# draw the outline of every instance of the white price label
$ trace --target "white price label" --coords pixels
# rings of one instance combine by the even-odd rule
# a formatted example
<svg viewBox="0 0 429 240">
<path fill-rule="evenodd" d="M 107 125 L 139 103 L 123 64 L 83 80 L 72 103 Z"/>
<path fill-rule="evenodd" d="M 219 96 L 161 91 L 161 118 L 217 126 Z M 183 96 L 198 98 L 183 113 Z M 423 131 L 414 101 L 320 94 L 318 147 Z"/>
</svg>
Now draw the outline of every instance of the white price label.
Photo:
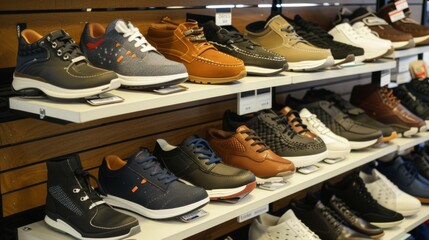
<svg viewBox="0 0 429 240">
<path fill-rule="evenodd" d="M 302 167 L 298 168 L 297 171 L 304 174 L 309 174 L 316 171 L 320 169 L 320 167 L 316 165 L 309 165 L 311 166 Z"/>
<path fill-rule="evenodd" d="M 215 21 L 216 25 L 221 26 L 225 26 L 232 25 L 232 16 L 231 9 L 227 8 L 220 8 L 222 9 L 217 9 L 215 16 Z"/>
<path fill-rule="evenodd" d="M 391 80 L 391 75 L 390 70 L 383 70 L 382 72 L 381 70 L 380 85 L 382 87 L 389 84 Z"/>
<path fill-rule="evenodd" d="M 389 12 L 389 15 L 391 22 L 395 22 L 404 18 L 405 18 L 404 12 L 401 10 L 397 10 Z"/>
<path fill-rule="evenodd" d="M 270 109 L 272 105 L 272 89 L 270 88 L 266 88 L 262 89 L 254 90 L 238 93 L 237 98 L 238 96 L 237 107 L 237 111 L 239 115 L 242 115 L 255 112 L 266 109 Z"/>
<path fill-rule="evenodd" d="M 393 4 L 395 4 L 397 10 L 403 10 L 408 8 L 409 7 L 407 1 L 408 0 L 399 0 L 401 1 L 397 1 Z"/>
<path fill-rule="evenodd" d="M 257 208 L 249 212 L 239 216 L 238 217 L 237 221 L 240 223 L 245 221 L 254 217 L 262 214 L 268 212 L 269 208 L 269 206 L 268 205 L 264 205 L 264 206 Z"/>
</svg>

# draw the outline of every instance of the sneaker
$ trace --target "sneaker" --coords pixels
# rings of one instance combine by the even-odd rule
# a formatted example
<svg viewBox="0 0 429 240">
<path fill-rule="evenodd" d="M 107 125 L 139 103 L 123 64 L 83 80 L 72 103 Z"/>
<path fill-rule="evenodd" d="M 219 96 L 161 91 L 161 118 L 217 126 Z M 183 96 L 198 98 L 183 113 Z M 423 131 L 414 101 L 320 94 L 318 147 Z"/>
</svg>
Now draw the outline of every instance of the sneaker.
<svg viewBox="0 0 429 240">
<path fill-rule="evenodd" d="M 240 116 L 228 110 L 224 113 L 223 122 L 223 129 L 227 131 L 235 131 L 239 126 L 244 125 L 255 131 L 256 134 L 261 137 L 268 146 L 278 155 L 292 162 L 297 167 L 302 167 L 312 165 L 326 158 L 328 152 L 325 144 L 321 141 L 303 136 L 296 133 L 282 116 L 279 116 L 271 110 L 264 110 L 257 113 L 254 117 Z"/>
<path fill-rule="evenodd" d="M 366 114 L 364 110 L 353 105 L 348 101 L 346 100 L 340 95 L 331 91 L 321 88 L 323 89 L 311 89 L 306 92 L 303 98 L 304 101 L 311 102 L 321 100 L 325 100 L 334 103 L 335 107 L 339 108 L 342 112 L 346 114 L 353 120 L 364 126 L 375 129 L 381 130 L 383 136 L 382 141 L 387 142 L 397 137 L 397 133 L 393 128 L 374 119 Z"/>
<path fill-rule="evenodd" d="M 239 59 L 219 51 L 211 44 L 206 39 L 203 32 L 203 28 L 198 27 L 198 23 L 194 21 L 179 23 L 174 22 L 166 16 L 158 23 L 151 24 L 148 30 L 147 39 L 155 48 L 169 59 L 175 61 L 183 63 L 186 67 L 189 74 L 189 80 L 196 83 L 213 84 L 225 83 L 238 80 L 246 76 L 246 71 L 243 61 Z"/>
<path fill-rule="evenodd" d="M 264 213 L 255 218 L 252 222 L 249 229 L 249 240 L 320 240 L 320 238 L 304 224 L 295 216 L 294 211 L 290 209 L 280 217 L 274 216 L 268 213 Z"/>
<path fill-rule="evenodd" d="M 392 54 L 394 52 L 394 48 L 391 41 L 386 39 L 383 39 L 372 33 L 371 29 L 367 26 L 366 25 L 365 23 L 359 21 L 352 24 L 353 29 L 362 37 L 365 39 L 372 41 L 372 44 L 379 46 L 380 48 L 387 49 L 387 51 L 383 56 Z"/>
<path fill-rule="evenodd" d="M 298 111 L 294 110 L 287 106 L 284 106 L 279 112 L 278 110 L 278 115 L 283 117 L 295 132 L 306 137 L 314 139 L 317 141 L 322 141 L 322 139 L 315 134 L 310 131 L 304 123 L 303 125 L 303 121 L 300 116 Z"/>
<path fill-rule="evenodd" d="M 287 64 L 284 58 L 266 49 L 242 36 L 238 31 L 230 31 L 225 28 L 216 25 L 214 21 L 215 18 L 204 15 L 192 14 L 187 13 L 187 19 L 192 19 L 198 21 L 199 26 L 203 27 L 205 38 L 220 51 L 235 57 L 243 61 L 248 75 L 273 75 L 281 72 L 287 69 Z"/>
<path fill-rule="evenodd" d="M 429 156 L 426 149 L 428 147 L 422 147 L 418 145 L 416 145 L 411 153 L 408 154 L 403 156 L 405 160 L 413 161 L 417 167 L 420 174 L 422 176 L 427 179 L 429 179 Z"/>
<path fill-rule="evenodd" d="M 317 47 L 326 49 L 330 49 L 336 65 L 342 64 L 355 61 L 355 57 L 359 61 L 363 61 L 364 51 L 363 49 L 346 44 L 333 40 L 333 37 L 325 30 L 319 26 L 313 23 L 305 21 L 300 15 L 296 15 L 293 20 L 288 21 L 292 24 L 298 35 L 302 37 L 307 41 Z"/>
<path fill-rule="evenodd" d="M 357 47 L 364 48 L 364 61 L 371 61 L 381 57 L 389 53 L 390 49 L 390 46 L 388 47 L 378 42 L 374 42 L 372 39 L 368 39 L 361 36 L 349 23 L 345 22 L 346 23 L 341 23 L 332 28 L 329 32 L 333 37 L 335 41 L 337 41 Z"/>
<path fill-rule="evenodd" d="M 310 111 L 305 108 L 300 110 L 300 115 L 304 124 L 307 126 L 310 131 L 314 133 L 321 138 L 326 145 L 328 150 L 328 154 L 327 159 L 345 159 L 351 151 L 351 147 L 349 142 L 346 138 L 336 135 L 319 120 L 316 115 L 312 114 Z"/>
<path fill-rule="evenodd" d="M 429 78 L 425 78 L 421 79 L 417 78 L 415 78 L 410 81 L 410 82 L 404 84 L 409 92 L 416 96 L 417 99 L 419 99 L 427 104 L 429 104 Z"/>
<path fill-rule="evenodd" d="M 420 175 L 417 168 L 412 161 L 404 161 L 401 156 L 397 156 L 394 160 L 387 162 L 378 161 L 377 171 L 378 170 L 403 191 L 417 198 L 423 203 L 429 203 L 429 183 L 427 183 L 427 180 L 423 180 L 424 177 Z"/>
<path fill-rule="evenodd" d="M 361 239 L 368 239 L 369 237 L 350 228 L 344 225 L 338 215 L 332 210 L 326 206 L 319 200 L 312 198 L 308 197 L 308 193 L 306 197 L 300 201 L 294 200 L 290 203 L 290 207 L 298 218 L 307 226 L 313 231 L 322 239 L 327 240 L 348 239 L 352 239 L 356 240 Z"/>
<path fill-rule="evenodd" d="M 343 224 L 353 229 L 358 232 L 368 235 L 372 239 L 376 239 L 380 238 L 384 236 L 384 232 L 382 228 L 373 225 L 356 215 L 354 211 L 349 208 L 346 203 L 334 195 L 332 195 L 330 199 L 326 199 L 325 202 L 326 206 L 333 210 L 343 221 Z"/>
<path fill-rule="evenodd" d="M 63 30 L 57 30 L 43 36 L 31 29 L 26 29 L 21 32 L 18 40 L 19 42 L 17 64 L 14 74 L 12 84 L 13 90 L 19 94 L 29 97 L 34 97 L 44 95 L 57 99 L 76 99 L 83 98 L 109 91 L 120 87 L 120 81 L 114 72 L 105 70 L 92 66 L 81 52 L 78 45 L 74 42 L 70 35 Z"/>
<path fill-rule="evenodd" d="M 359 216 L 374 225 L 381 228 L 390 228 L 398 225 L 402 222 L 404 218 L 401 214 L 386 208 L 379 204 L 371 195 L 366 188 L 364 183 L 357 173 L 352 173 L 345 177 L 344 177 L 342 181 L 335 184 L 335 185 L 325 182 L 322 188 L 322 192 L 323 198 L 328 199 L 333 195 L 334 195 L 344 201 L 351 209 L 359 214 Z"/>
<path fill-rule="evenodd" d="M 254 131 L 244 126 L 239 126 L 235 132 L 228 132 L 212 128 L 208 130 L 208 140 L 215 152 L 221 156 L 224 163 L 243 169 L 249 170 L 255 174 L 257 183 L 260 184 L 272 182 L 285 182 L 295 173 L 295 167 L 292 162 L 277 155 L 256 135 Z"/>
<path fill-rule="evenodd" d="M 410 216 L 415 214 L 419 212 L 421 208 L 421 204 L 419 200 L 412 196 L 402 191 L 382 174 L 374 168 L 371 168 L 369 174 L 363 171 L 360 171 L 359 176 L 364 182 L 367 189 L 371 194 L 374 199 L 376 199 L 379 204 L 387 208 L 402 214 L 404 216 Z"/>
<path fill-rule="evenodd" d="M 188 184 L 204 188 L 207 192 L 211 200 L 220 200 L 236 198 L 247 195 L 256 187 L 255 177 L 252 172 L 228 165 L 222 162 L 222 159 L 215 154 L 206 140 L 193 136 L 186 138 L 179 146 L 170 145 L 165 139 L 157 139 L 154 154 L 165 167 L 174 174 L 182 181 Z"/>
<path fill-rule="evenodd" d="M 188 74 L 184 65 L 167 59 L 148 43 L 137 27 L 134 27 L 131 21 L 127 23 L 121 19 L 115 19 L 105 29 L 100 23 L 86 23 L 81 38 L 80 45 L 85 55 L 95 66 L 116 72 L 121 80 L 122 87 L 140 89 L 148 89 L 159 88 L 177 84 L 187 80 Z"/>
<path fill-rule="evenodd" d="M 423 45 L 429 43 L 429 27 L 420 24 L 409 16 L 412 14 L 410 8 L 402 10 L 404 12 L 405 18 L 394 22 L 391 22 L 389 12 L 396 10 L 396 6 L 393 1 L 389 1 L 389 3 L 386 3 L 383 7 L 378 10 L 377 15 L 385 20 L 390 24 L 396 29 L 403 32 L 411 34 L 413 37 L 416 45 Z"/>
<path fill-rule="evenodd" d="M 337 16 L 337 21 L 341 21 L 345 19 L 349 20 L 351 24 L 358 22 L 362 22 L 371 30 L 372 34 L 381 38 L 382 39 L 390 40 L 394 49 L 405 49 L 414 47 L 415 43 L 412 35 L 395 29 L 394 27 L 390 25 L 383 19 L 379 17 L 368 7 L 360 7 L 352 13 L 345 8 L 341 9 Z"/>
<path fill-rule="evenodd" d="M 50 227 L 70 235 L 77 239 L 123 239 L 140 231 L 139 221 L 133 217 L 117 211 L 107 204 L 90 184 L 90 176 L 100 186 L 94 176 L 82 170 L 81 163 L 78 154 L 56 158 L 47 162 L 48 176 L 46 205 L 45 209 L 46 213 L 44 220 Z"/>
<path fill-rule="evenodd" d="M 98 176 L 100 183 L 107 195 L 104 200 L 113 206 L 131 211 L 151 219 L 164 219 L 176 217 L 201 208 L 209 202 L 209 197 L 204 189 L 197 187 L 187 185 L 177 180 L 175 176 L 166 169 L 161 167 L 155 156 L 152 156 L 147 148 L 143 148 L 127 160 L 122 160 L 120 157 L 113 155 L 106 156 L 100 167 Z"/>
<path fill-rule="evenodd" d="M 370 83 L 365 85 L 355 85 L 353 88 L 350 99 L 351 103 L 365 110 L 368 115 L 381 122 L 390 126 L 395 129 L 395 131 L 406 137 L 414 135 L 420 131 L 426 131 L 427 127 L 425 122 L 423 120 L 412 113 L 402 105 L 398 99 L 393 94 L 393 90 L 388 88 L 387 86 L 381 87 Z M 365 98 L 361 97 L 365 95 Z"/>
<path fill-rule="evenodd" d="M 349 141 L 351 149 L 362 149 L 373 145 L 378 142 L 382 135 L 381 131 L 373 128 L 366 127 L 350 119 L 348 115 L 342 112 L 331 103 L 327 101 L 318 101 L 310 103 L 305 103 L 289 95 L 286 100 L 286 104 L 295 108 L 296 109 L 300 109 L 305 108 L 318 117 L 321 121 L 324 124 L 335 134 L 345 138 Z"/>
<path fill-rule="evenodd" d="M 400 100 L 402 105 L 407 109 L 409 110 L 414 114 L 424 120 L 427 126 L 429 126 L 429 101 L 428 103 L 424 102 L 408 90 L 406 86 L 402 84 L 395 88 L 394 88 L 393 92 L 395 96 L 396 97 Z"/>
<path fill-rule="evenodd" d="M 316 47 L 306 41 L 296 33 L 293 27 L 281 16 L 278 15 L 265 22 L 261 21 L 252 23 L 246 26 L 244 35 L 251 40 L 259 44 L 267 49 L 285 57 L 288 63 L 288 70 L 293 71 L 312 71 L 326 68 L 335 64 L 334 59 L 329 49 L 324 49 Z"/>
</svg>

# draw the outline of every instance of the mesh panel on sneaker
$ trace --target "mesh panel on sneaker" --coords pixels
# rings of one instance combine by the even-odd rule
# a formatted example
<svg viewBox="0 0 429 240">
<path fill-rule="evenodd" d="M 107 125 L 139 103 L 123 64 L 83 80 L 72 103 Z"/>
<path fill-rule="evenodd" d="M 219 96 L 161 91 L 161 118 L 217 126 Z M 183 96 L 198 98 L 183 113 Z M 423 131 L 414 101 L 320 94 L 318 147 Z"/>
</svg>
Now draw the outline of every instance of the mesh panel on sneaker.
<svg viewBox="0 0 429 240">
<path fill-rule="evenodd" d="M 51 195 L 62 205 L 68 209 L 76 214 L 76 215 L 81 216 L 83 215 L 83 213 L 82 209 L 81 209 L 73 203 L 73 202 L 67 195 L 61 187 L 61 186 L 56 185 L 54 186 L 50 186 L 48 190 Z"/>
</svg>

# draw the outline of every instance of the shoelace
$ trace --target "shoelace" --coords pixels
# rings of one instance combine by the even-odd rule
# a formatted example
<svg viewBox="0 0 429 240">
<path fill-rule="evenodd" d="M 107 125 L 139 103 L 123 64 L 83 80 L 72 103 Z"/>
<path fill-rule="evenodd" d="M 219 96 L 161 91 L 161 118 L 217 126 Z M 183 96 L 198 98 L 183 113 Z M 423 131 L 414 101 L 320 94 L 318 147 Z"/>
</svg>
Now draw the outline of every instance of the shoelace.
<svg viewBox="0 0 429 240">
<path fill-rule="evenodd" d="M 317 25 L 310 22 L 302 21 L 304 20 L 300 20 L 296 22 L 298 25 L 309 32 L 313 33 L 315 35 L 320 37 L 324 39 L 329 38 L 327 39 L 332 39 L 332 36 L 323 29 Z"/>
<path fill-rule="evenodd" d="M 212 164 L 219 163 L 221 160 L 221 158 L 217 156 L 211 148 L 206 140 L 201 138 L 196 138 L 187 145 L 192 147 L 193 149 L 193 153 L 196 154 L 202 154 L 198 156 L 199 161 L 200 160 L 208 160 L 205 164 L 209 165 Z"/>
<path fill-rule="evenodd" d="M 395 97 L 393 93 L 393 90 L 388 88 L 385 86 L 379 89 L 382 99 L 385 103 L 386 104 L 392 107 L 393 107 L 397 106 L 400 102 L 400 100 Z"/>
<path fill-rule="evenodd" d="M 50 42 L 52 42 L 52 48 L 57 49 L 57 56 L 61 57 L 66 61 L 74 59 L 80 57 L 78 60 L 80 60 L 84 59 L 83 55 L 79 48 L 79 47 L 74 41 L 68 34 L 63 34 L 65 35 L 59 35 L 55 36 L 50 39 Z M 77 60 L 74 61 L 77 62 Z"/>
<path fill-rule="evenodd" d="M 240 134 L 244 134 L 248 136 L 245 139 L 245 141 L 249 141 L 251 140 L 255 141 L 250 145 L 253 146 L 260 146 L 260 148 L 255 151 L 259 152 L 259 153 L 270 149 L 260 137 L 256 135 L 256 134 L 253 130 L 249 129 L 250 130 L 244 130 L 240 131 Z"/>
<path fill-rule="evenodd" d="M 288 120 L 291 115 L 294 118 L 290 121 L 292 125 L 293 123 L 294 125 L 295 126 L 300 127 L 303 129 L 297 133 L 299 134 L 306 133 L 306 132 L 310 132 L 310 131 L 305 124 L 302 123 L 302 119 L 300 117 L 299 113 L 295 110 L 291 110 L 285 115 L 285 119 Z"/>
<path fill-rule="evenodd" d="M 346 23 L 347 24 L 343 24 L 339 27 L 341 27 L 348 37 L 348 38 L 353 39 L 357 41 L 361 41 L 362 39 L 360 35 L 355 31 L 351 25 Z"/>
<path fill-rule="evenodd" d="M 373 37 L 373 35 L 371 29 L 364 24 L 360 24 L 354 26 L 358 26 L 353 28 L 357 33 L 362 35 L 365 36 L 369 36 Z"/>
<path fill-rule="evenodd" d="M 331 130 L 328 128 L 326 126 L 323 122 L 320 121 L 315 114 L 311 114 L 307 119 L 311 125 L 315 128 L 322 134 L 326 134 L 330 132 Z"/>
<path fill-rule="evenodd" d="M 146 156 L 141 158 L 137 158 L 136 161 L 138 164 L 142 164 L 144 170 L 151 170 L 150 176 L 157 176 L 157 180 L 163 182 L 166 186 L 177 179 L 177 177 L 171 173 L 166 169 L 161 167 L 159 162 L 157 161 L 155 156 L 151 155 L 150 156 Z"/>
<path fill-rule="evenodd" d="M 295 30 L 299 36 L 301 36 L 307 41 L 319 47 L 325 47 L 329 48 L 329 44 L 324 41 L 317 35 L 312 32 L 308 32 L 299 26 L 297 26 L 296 25 Z"/>
<path fill-rule="evenodd" d="M 288 136 L 292 139 L 299 133 L 295 132 L 289 124 L 287 119 L 286 116 L 282 115 L 283 116 L 278 116 L 271 119 L 278 124 L 278 127 L 282 129 L 282 133 L 286 134 Z"/>
<path fill-rule="evenodd" d="M 362 179 L 357 175 L 356 174 L 353 178 L 353 185 L 356 189 L 359 196 L 361 196 L 363 200 L 371 205 L 376 204 L 377 202 L 368 191 Z"/>
<path fill-rule="evenodd" d="M 424 115 L 429 115 L 429 105 L 412 95 L 411 93 L 401 89 L 396 90 L 398 91 L 394 91 L 395 96 L 397 96 L 400 100 L 402 102 L 406 105 L 408 109 L 412 110 L 413 109 L 421 108 Z"/>
<path fill-rule="evenodd" d="M 85 195 L 80 198 L 81 201 L 85 201 L 89 199 L 93 201 L 95 201 L 90 205 L 89 209 L 91 209 L 96 206 L 103 204 L 105 204 L 105 202 L 99 195 L 100 193 L 104 195 L 105 195 L 105 193 L 101 186 L 101 185 L 96 177 L 89 173 L 80 169 L 76 169 L 74 173 L 78 180 L 81 185 L 83 184 L 84 185 L 79 188 L 74 188 L 73 191 L 75 193 L 79 193 L 83 190 L 85 194 Z M 91 186 L 90 182 L 90 178 L 92 178 L 96 183 L 98 187 L 97 191 Z"/>
<path fill-rule="evenodd" d="M 295 45 L 299 43 L 303 43 L 308 44 L 308 42 L 302 38 L 302 37 L 297 34 L 292 26 L 286 26 L 281 28 L 281 31 L 285 33 L 288 38 L 289 42 L 292 42 L 292 45 Z"/>
<path fill-rule="evenodd" d="M 128 38 L 129 43 L 134 41 L 134 47 L 139 48 L 141 52 L 157 51 L 156 50 L 150 43 L 149 44 L 143 35 L 140 32 L 138 28 L 133 26 L 132 22 L 128 22 L 127 25 L 120 25 L 119 23 L 118 27 L 120 32 L 123 33 L 123 37 Z"/>
<path fill-rule="evenodd" d="M 420 92 L 421 92 L 428 95 L 429 93 L 429 78 L 425 78 L 424 80 L 418 81 L 420 80 L 416 81 L 414 81 L 418 84 L 414 84 L 419 91 Z"/>
<path fill-rule="evenodd" d="M 342 221 L 343 221 L 334 211 L 329 208 L 325 206 L 321 209 L 321 210 L 324 217 L 332 227 L 336 230 L 338 230 L 341 225 L 342 227 Z"/>
<path fill-rule="evenodd" d="M 399 171 L 406 175 L 410 181 L 408 184 L 412 182 L 415 178 L 416 179 L 418 172 L 418 170 L 413 163 L 408 161 L 404 161 L 404 163 L 399 167 Z"/>
<path fill-rule="evenodd" d="M 345 202 L 338 198 L 336 198 L 331 200 L 334 204 L 338 206 L 339 210 L 345 214 L 348 218 L 352 220 L 352 222 L 356 222 L 357 218 L 355 214 L 345 203 Z"/>
<path fill-rule="evenodd" d="M 258 45 L 247 39 L 243 37 L 240 33 L 233 31 L 229 31 L 226 29 L 219 27 L 218 33 L 223 36 L 224 39 L 227 39 L 226 44 L 230 45 L 231 44 L 238 43 L 242 43 L 244 42 L 247 46 L 245 47 L 252 50 L 255 46 L 259 46 Z"/>
</svg>

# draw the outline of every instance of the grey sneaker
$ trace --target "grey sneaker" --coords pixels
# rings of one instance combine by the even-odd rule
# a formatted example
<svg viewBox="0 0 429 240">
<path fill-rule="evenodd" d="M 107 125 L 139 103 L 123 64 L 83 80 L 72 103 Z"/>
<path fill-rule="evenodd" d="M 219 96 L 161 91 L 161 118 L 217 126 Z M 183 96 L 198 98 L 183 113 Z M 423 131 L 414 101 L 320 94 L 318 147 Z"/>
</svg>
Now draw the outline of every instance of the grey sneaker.
<svg viewBox="0 0 429 240">
<path fill-rule="evenodd" d="M 349 140 L 350 145 L 352 150 L 365 148 L 377 143 L 378 140 L 382 138 L 382 132 L 379 130 L 367 127 L 364 126 L 354 121 L 346 114 L 345 114 L 335 107 L 334 104 L 327 101 L 317 101 L 312 103 L 308 103 L 304 104 L 299 100 L 294 98 L 289 95 L 286 100 L 286 104 L 296 109 L 306 108 L 307 109 L 318 117 L 332 132 Z"/>
<path fill-rule="evenodd" d="M 245 125 L 255 131 L 276 154 L 293 162 L 296 167 L 302 167 L 314 164 L 322 160 L 327 157 L 328 153 L 325 143 L 319 138 L 309 138 L 305 136 L 297 134 L 288 123 L 286 118 L 282 116 L 279 116 L 271 110 L 266 110 L 258 112 L 254 117 L 250 117 L 240 116 L 228 110 L 224 113 L 223 124 L 223 128 L 227 131 L 232 131 L 241 125 Z"/>
<path fill-rule="evenodd" d="M 122 87 L 128 88 L 145 89 L 158 88 L 177 84 L 186 81 L 188 77 L 187 70 L 183 64 L 173 61 L 167 59 L 152 46 L 147 41 L 137 28 L 133 26 L 130 22 L 127 23 L 120 19 L 116 19 L 108 25 L 106 29 L 101 25 L 97 23 L 87 23 L 82 34 L 80 42 L 82 51 L 92 64 L 98 67 L 111 70 L 117 73 L 121 80 Z"/>
</svg>

